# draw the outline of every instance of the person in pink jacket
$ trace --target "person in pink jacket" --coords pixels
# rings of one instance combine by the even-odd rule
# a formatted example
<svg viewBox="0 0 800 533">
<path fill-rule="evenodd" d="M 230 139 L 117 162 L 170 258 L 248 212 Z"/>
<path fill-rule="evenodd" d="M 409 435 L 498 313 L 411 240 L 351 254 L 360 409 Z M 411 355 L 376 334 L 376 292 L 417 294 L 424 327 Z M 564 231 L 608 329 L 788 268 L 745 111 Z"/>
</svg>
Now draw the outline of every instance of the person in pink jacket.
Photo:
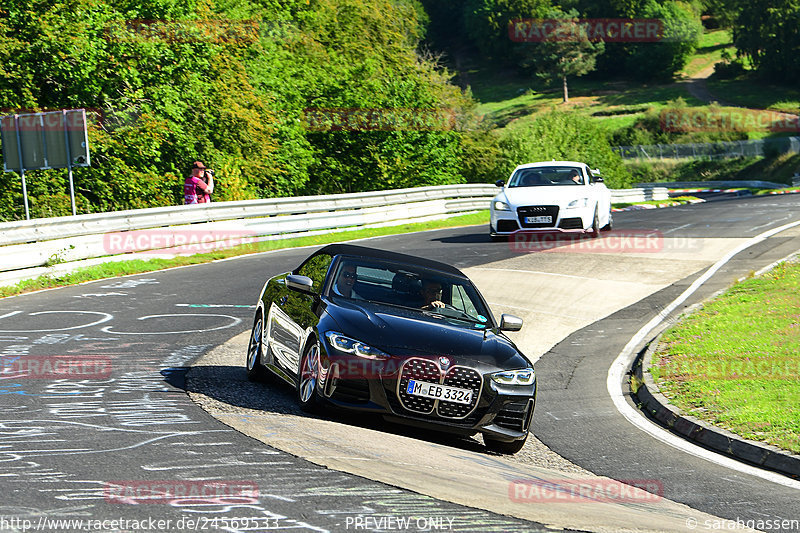
<svg viewBox="0 0 800 533">
<path fill-rule="evenodd" d="M 213 181 L 208 182 L 204 179 L 205 177 L 206 166 L 201 161 L 195 161 L 192 165 L 191 175 L 187 177 L 184 183 L 184 203 L 189 204 L 206 203 L 211 202 L 210 195 L 213 191 Z"/>
</svg>

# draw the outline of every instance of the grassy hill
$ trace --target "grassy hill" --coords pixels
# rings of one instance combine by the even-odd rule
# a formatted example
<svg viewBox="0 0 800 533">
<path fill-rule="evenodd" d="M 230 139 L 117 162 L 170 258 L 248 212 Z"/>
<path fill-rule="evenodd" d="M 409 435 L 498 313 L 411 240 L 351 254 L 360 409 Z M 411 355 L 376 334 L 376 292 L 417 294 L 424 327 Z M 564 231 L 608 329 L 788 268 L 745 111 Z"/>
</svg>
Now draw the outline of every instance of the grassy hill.
<svg viewBox="0 0 800 533">
<path fill-rule="evenodd" d="M 464 84 L 468 84 L 478 104 L 476 109 L 484 121 L 494 125 L 499 135 L 526 134 L 541 114 L 556 109 L 586 117 L 609 134 L 611 142 L 626 137 L 621 134 L 676 104 L 700 112 L 717 109 L 725 113 L 745 112 L 749 109 L 762 109 L 787 113 L 800 113 L 800 91 L 759 81 L 750 74 L 732 79 L 725 79 L 714 73 L 714 65 L 736 55 L 730 31 L 717 29 L 704 32 L 698 48 L 680 73 L 680 78 L 668 83 L 642 83 L 632 79 L 603 80 L 593 74 L 569 80 L 570 102 L 562 102 L 561 88 L 548 86 L 536 77 L 520 75 L 517 71 L 497 68 L 472 56 L 458 75 Z M 800 155 L 775 154 L 766 158 L 740 158 L 710 161 L 630 161 L 625 164 L 633 174 L 633 181 L 740 179 L 761 179 L 789 184 L 792 175 L 800 170 Z M 733 136 L 731 131 L 676 134 L 670 143 L 711 142 Z M 800 134 L 800 132 L 755 131 L 734 132 L 736 137 L 747 139 L 773 138 Z M 664 142 L 662 132 L 653 132 L 661 135 L 652 142 Z M 725 107 L 709 107 L 718 101 Z"/>
</svg>

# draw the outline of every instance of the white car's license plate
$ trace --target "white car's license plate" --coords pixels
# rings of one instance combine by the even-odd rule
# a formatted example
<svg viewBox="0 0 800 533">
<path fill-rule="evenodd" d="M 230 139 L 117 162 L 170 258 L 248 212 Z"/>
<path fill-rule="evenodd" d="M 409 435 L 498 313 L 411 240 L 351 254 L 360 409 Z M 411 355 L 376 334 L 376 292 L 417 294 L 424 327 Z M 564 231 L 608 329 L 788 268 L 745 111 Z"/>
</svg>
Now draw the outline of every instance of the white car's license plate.
<svg viewBox="0 0 800 533">
<path fill-rule="evenodd" d="M 525 217 L 525 222 L 529 224 L 548 223 L 552 223 L 552 216 L 537 216 L 535 217 Z"/>
<path fill-rule="evenodd" d="M 407 393 L 413 395 L 453 402 L 467 405 L 471 403 L 472 390 L 459 388 L 413 380 L 409 380 L 407 388 Z"/>
</svg>

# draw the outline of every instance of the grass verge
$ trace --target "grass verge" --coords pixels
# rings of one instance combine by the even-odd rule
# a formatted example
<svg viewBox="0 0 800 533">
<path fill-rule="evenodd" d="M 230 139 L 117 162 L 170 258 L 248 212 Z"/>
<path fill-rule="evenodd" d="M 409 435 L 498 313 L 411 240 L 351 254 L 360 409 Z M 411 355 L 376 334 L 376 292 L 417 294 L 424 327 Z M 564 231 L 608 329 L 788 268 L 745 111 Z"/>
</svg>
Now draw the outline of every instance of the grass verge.
<svg viewBox="0 0 800 533">
<path fill-rule="evenodd" d="M 662 336 L 650 370 L 662 393 L 677 407 L 687 414 L 750 439 L 767 443 L 800 454 L 800 263 L 783 263 L 766 275 L 738 283 L 720 297 L 708 303 L 699 311 L 685 318 Z"/>
<path fill-rule="evenodd" d="M 692 196 L 681 196 L 663 200 L 653 200 L 631 203 L 616 203 L 612 204 L 612 208 L 623 208 L 638 205 L 653 205 L 659 207 L 669 207 L 702 202 L 702 199 Z"/>
<path fill-rule="evenodd" d="M 73 272 L 60 275 L 45 275 L 29 280 L 25 280 L 13 285 L 0 288 L 0 298 L 43 289 L 69 285 L 95 280 L 147 272 L 182 266 L 198 264 L 244 255 L 280 249 L 316 245 L 320 245 L 349 240 L 422 231 L 443 228 L 484 224 L 488 224 L 489 211 L 485 210 L 445 219 L 376 228 L 366 228 L 343 232 L 328 233 L 317 235 L 264 241 L 211 252 L 167 259 L 156 258 L 148 260 L 134 259 L 127 261 L 117 261 L 79 269 Z"/>
</svg>

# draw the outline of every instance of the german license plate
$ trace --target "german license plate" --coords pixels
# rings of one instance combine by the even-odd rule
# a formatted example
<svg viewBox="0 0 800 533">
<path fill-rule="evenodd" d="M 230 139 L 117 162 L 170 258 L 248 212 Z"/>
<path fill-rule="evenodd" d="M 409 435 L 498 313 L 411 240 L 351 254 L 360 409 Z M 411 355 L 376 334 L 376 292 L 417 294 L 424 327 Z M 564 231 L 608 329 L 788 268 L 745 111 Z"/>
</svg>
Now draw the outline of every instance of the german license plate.
<svg viewBox="0 0 800 533">
<path fill-rule="evenodd" d="M 407 388 L 407 393 L 413 395 L 434 399 L 453 402 L 467 405 L 471 403 L 472 390 L 459 388 L 443 385 L 424 382 L 413 380 L 409 380 Z"/>
<path fill-rule="evenodd" d="M 525 222 L 529 224 L 552 223 L 552 216 L 537 216 L 533 217 L 525 217 Z"/>
</svg>

